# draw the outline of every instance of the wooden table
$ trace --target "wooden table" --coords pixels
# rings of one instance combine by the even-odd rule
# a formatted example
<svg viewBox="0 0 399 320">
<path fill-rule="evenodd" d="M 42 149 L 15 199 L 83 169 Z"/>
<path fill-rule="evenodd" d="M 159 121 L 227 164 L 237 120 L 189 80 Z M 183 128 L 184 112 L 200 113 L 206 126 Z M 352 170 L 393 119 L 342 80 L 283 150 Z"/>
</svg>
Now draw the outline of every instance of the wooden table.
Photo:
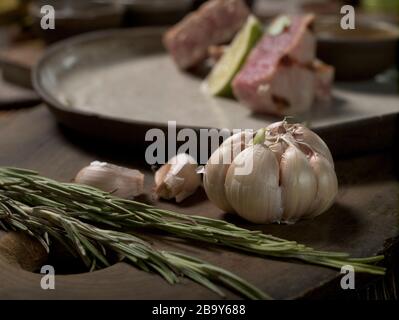
<svg viewBox="0 0 399 320">
<path fill-rule="evenodd" d="M 335 163 L 340 184 L 339 196 L 335 205 L 326 213 L 314 220 L 300 222 L 294 225 L 271 225 L 259 227 L 265 232 L 304 243 L 319 249 L 347 251 L 355 256 L 373 255 L 383 251 L 387 253 L 394 248 L 394 239 L 399 236 L 398 219 L 398 180 L 395 176 L 395 161 L 390 151 L 375 154 L 361 155 L 348 159 L 338 159 Z M 222 213 L 207 201 L 204 193 L 200 192 L 179 207 L 171 203 L 154 201 L 151 195 L 153 175 L 143 158 L 143 147 L 135 146 L 122 147 L 106 145 L 99 141 L 88 140 L 58 126 L 51 115 L 43 105 L 33 108 L 16 111 L 0 112 L 0 165 L 22 167 L 37 170 L 44 175 L 64 181 L 70 181 L 79 169 L 94 160 L 107 161 L 141 169 L 145 174 L 146 178 L 144 199 L 159 206 L 183 212 L 227 219 L 251 228 L 238 218 Z M 94 298 L 121 299 L 213 299 L 219 297 L 189 280 L 183 280 L 181 284 L 170 286 L 157 275 L 146 273 L 122 262 L 98 272 L 56 276 L 56 290 L 41 290 L 40 285 L 40 275 L 22 270 L 10 264 L 0 254 L 0 298 L 37 299 L 47 298 L 52 299 L 90 299 Z M 155 240 L 159 247 L 184 251 L 232 271 L 255 284 L 275 298 L 284 299 L 300 298 L 345 297 L 349 294 L 339 287 L 340 275 L 337 271 L 321 267 L 256 257 L 193 242 Z M 356 275 L 356 284 L 359 290 L 367 281 L 375 281 L 375 277 Z M 233 292 L 227 292 L 227 298 L 238 298 Z M 391 266 L 391 257 L 386 263 Z"/>
<path fill-rule="evenodd" d="M 37 98 L 31 91 L 0 83 L 0 102 L 5 101 L 0 109 L 0 166 L 14 166 L 38 170 L 41 174 L 63 181 L 70 181 L 79 169 L 94 160 L 106 161 L 139 169 L 145 173 L 145 196 L 140 199 L 161 207 L 187 213 L 226 219 L 249 228 L 254 227 L 233 216 L 224 214 L 208 202 L 202 190 L 179 206 L 172 203 L 155 201 L 152 194 L 153 173 L 144 160 L 144 147 L 139 145 L 123 146 L 112 145 L 86 138 L 59 126 L 44 105 L 22 109 L 17 107 L 29 105 Z M 389 149 L 372 154 L 364 154 L 348 158 L 336 159 L 336 167 L 340 185 L 339 195 L 336 204 L 326 213 L 312 221 L 303 221 L 291 226 L 268 225 L 259 228 L 267 233 L 301 242 L 319 249 L 346 251 L 356 256 L 373 255 L 382 252 L 387 254 L 386 265 L 393 269 L 397 258 L 399 229 L 397 165 L 398 161 Z M 220 297 L 187 279 L 172 287 L 157 275 L 146 273 L 124 263 L 119 263 L 103 270 L 92 273 L 84 273 L 73 260 L 57 257 L 47 262 L 53 264 L 56 270 L 56 290 L 41 290 L 40 285 L 41 275 L 31 272 L 36 266 L 12 262 L 4 257 L 4 248 L 9 240 L 0 234 L 0 298 L 37 299 L 215 299 Z M 189 253 L 234 272 L 256 285 L 278 299 L 338 297 L 354 296 L 339 287 L 340 275 L 337 271 L 321 267 L 256 257 L 193 242 L 162 240 L 158 236 L 152 236 L 157 246 Z M 0 52 L 0 59 L 6 71 L 7 78 L 25 86 L 29 86 L 29 68 L 40 55 L 43 46 L 35 41 Z M 373 281 L 380 283 L 380 277 L 356 275 L 356 292 L 363 293 L 362 287 Z M 342 145 L 341 149 L 348 149 L 345 141 L 340 141 L 331 133 L 325 133 L 328 141 L 334 146 Z M 38 249 L 22 241 L 16 251 L 28 253 Z M 362 133 L 352 135 L 351 140 L 365 146 L 370 142 L 362 140 Z M 227 292 L 227 298 L 238 298 L 233 292 Z M 19 104 L 26 99 L 29 103 Z M 391 150 L 398 149 L 396 144 Z M 28 257 L 22 256 L 21 261 Z"/>
</svg>

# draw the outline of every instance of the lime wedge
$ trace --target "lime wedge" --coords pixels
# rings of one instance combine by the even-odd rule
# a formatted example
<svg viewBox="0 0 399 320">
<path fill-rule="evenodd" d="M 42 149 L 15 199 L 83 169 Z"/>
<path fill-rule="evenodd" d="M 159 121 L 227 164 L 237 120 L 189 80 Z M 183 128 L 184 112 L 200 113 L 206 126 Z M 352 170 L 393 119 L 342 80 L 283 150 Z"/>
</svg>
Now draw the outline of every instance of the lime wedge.
<svg viewBox="0 0 399 320">
<path fill-rule="evenodd" d="M 231 95 L 232 91 L 231 87 L 231 83 L 234 77 L 238 72 L 245 61 L 249 53 L 263 34 L 263 29 L 262 25 L 257 18 L 252 15 L 248 17 L 248 18 L 245 24 L 235 37 L 232 42 L 223 55 L 214 67 L 207 79 L 207 84 L 210 94 L 217 96 L 226 96 Z"/>
<path fill-rule="evenodd" d="M 282 15 L 284 16 L 280 16 L 271 23 L 267 30 L 267 33 L 273 36 L 276 36 L 280 34 L 291 25 L 291 20 L 288 16 Z"/>
</svg>

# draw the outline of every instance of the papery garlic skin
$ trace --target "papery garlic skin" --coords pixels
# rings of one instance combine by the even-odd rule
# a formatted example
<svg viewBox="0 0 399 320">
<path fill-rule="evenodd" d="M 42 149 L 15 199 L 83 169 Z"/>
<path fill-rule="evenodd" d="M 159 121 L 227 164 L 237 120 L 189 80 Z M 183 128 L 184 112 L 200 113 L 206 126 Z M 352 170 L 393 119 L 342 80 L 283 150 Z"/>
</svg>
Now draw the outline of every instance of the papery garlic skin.
<svg viewBox="0 0 399 320">
<path fill-rule="evenodd" d="M 140 171 L 118 166 L 104 162 L 94 161 L 90 165 L 83 168 L 79 171 L 74 180 L 75 183 L 88 185 L 110 193 L 115 196 L 127 199 L 131 199 L 143 193 L 144 185 L 144 176 Z"/>
<path fill-rule="evenodd" d="M 158 197 L 169 200 L 175 198 L 178 203 L 182 202 L 185 199 L 193 194 L 201 184 L 201 176 L 197 172 L 197 163 L 194 158 L 187 154 L 181 153 L 172 158 L 155 173 L 155 192 Z"/>
<path fill-rule="evenodd" d="M 304 126 L 300 124 L 296 124 L 293 129 L 293 136 L 297 142 L 302 142 L 306 144 L 312 148 L 316 152 L 320 154 L 326 158 L 334 168 L 334 163 L 333 158 L 329 149 L 327 145 L 319 136 L 309 129 Z"/>
<path fill-rule="evenodd" d="M 281 121 L 272 124 L 266 127 L 266 131 L 268 131 L 273 135 L 279 134 L 283 134 L 289 132 L 294 140 L 298 143 L 301 148 L 301 142 L 303 146 L 310 146 L 316 152 L 322 155 L 334 166 L 334 162 L 330 151 L 328 147 L 324 141 L 315 133 L 302 124 L 289 124 L 285 121 Z"/>
<path fill-rule="evenodd" d="M 292 145 L 287 148 L 282 156 L 280 164 L 280 182 L 283 193 L 283 202 L 284 212 L 281 220 L 288 223 L 292 223 L 298 220 L 308 212 L 315 198 L 317 190 L 317 180 L 314 172 L 308 160 L 303 152 L 295 146 Z"/>
<path fill-rule="evenodd" d="M 266 223 L 280 221 L 282 212 L 281 189 L 279 185 L 279 166 L 275 156 L 271 150 L 263 145 L 255 145 L 249 147 L 240 153 L 233 161 L 227 172 L 225 184 L 225 190 L 226 196 L 230 204 L 239 215 L 249 221 L 255 223 Z M 236 175 L 237 166 L 243 166 L 251 166 L 250 174 L 242 175 Z"/>
<path fill-rule="evenodd" d="M 213 162 L 220 158 L 221 154 L 230 152 L 223 143 L 212 155 L 205 167 L 204 188 L 210 200 L 221 209 L 227 212 L 234 212 L 245 219 L 254 223 L 269 223 L 274 222 L 293 223 L 303 218 L 312 218 L 324 212 L 333 204 L 338 191 L 338 184 L 331 153 L 324 141 L 316 134 L 309 129 L 300 124 L 289 124 L 285 121 L 281 121 L 259 130 L 254 139 L 241 147 L 246 148 L 233 159 L 232 164 Z M 253 166 L 247 175 L 238 174 L 238 168 L 242 168 L 242 163 L 246 169 L 251 165 Z"/>
<path fill-rule="evenodd" d="M 330 207 L 334 203 L 335 196 L 338 192 L 338 184 L 337 177 L 335 173 L 334 168 L 328 160 L 322 156 L 318 154 L 314 154 L 309 160 L 311 166 L 316 174 L 317 180 L 317 191 L 316 196 L 314 200 L 307 216 L 314 217 L 322 213 Z"/>
<path fill-rule="evenodd" d="M 233 209 L 226 197 L 224 185 L 226 175 L 231 163 L 238 154 L 245 149 L 246 145 L 253 136 L 253 133 L 248 131 L 243 131 L 233 135 L 224 141 L 219 148 L 214 151 L 208 161 L 204 169 L 204 175 L 203 182 L 206 193 L 209 199 L 218 207 L 224 211 L 233 211 Z"/>
</svg>

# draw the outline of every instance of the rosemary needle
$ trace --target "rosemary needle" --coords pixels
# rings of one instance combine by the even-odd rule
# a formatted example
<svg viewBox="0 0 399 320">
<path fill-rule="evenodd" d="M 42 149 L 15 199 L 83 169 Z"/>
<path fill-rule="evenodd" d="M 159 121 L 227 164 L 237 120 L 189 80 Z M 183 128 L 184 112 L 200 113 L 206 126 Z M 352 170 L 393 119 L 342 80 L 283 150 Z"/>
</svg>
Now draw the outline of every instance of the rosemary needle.
<svg viewBox="0 0 399 320">
<path fill-rule="evenodd" d="M 27 232 L 39 240 L 48 251 L 48 234 L 61 241 L 70 251 L 75 256 L 79 255 L 89 270 L 111 265 L 107 257 L 108 250 L 119 254 L 124 260 L 128 261 L 144 271 L 152 271 L 161 275 L 167 282 L 174 284 L 179 282 L 179 276 L 185 276 L 211 290 L 221 296 L 226 296 L 218 287 L 216 283 L 220 284 L 237 292 L 248 299 L 271 299 L 268 295 L 234 274 L 200 260 L 179 253 L 155 250 L 149 243 L 134 235 L 112 230 L 102 229 L 69 216 L 65 211 L 49 207 L 31 207 L 0 194 L 0 215 L 1 225 L 4 229 Z"/>
<path fill-rule="evenodd" d="M 117 198 L 107 193 L 92 187 L 67 183 L 62 183 L 40 176 L 35 172 L 12 168 L 0 168 L 0 194 L 13 198 L 31 206 L 48 206 L 64 210 L 83 221 L 106 224 L 112 227 L 117 227 L 132 230 L 143 227 L 152 230 L 160 230 L 179 238 L 191 239 L 233 248 L 242 251 L 264 256 L 289 259 L 297 259 L 308 263 L 340 269 L 344 265 L 351 264 L 356 271 L 381 275 L 385 273 L 385 268 L 372 264 L 383 259 L 383 255 L 363 258 L 351 258 L 347 253 L 322 251 L 313 249 L 302 244 L 268 235 L 261 232 L 248 230 L 224 221 L 198 216 L 189 216 L 168 210 L 163 210 L 141 202 Z"/>
</svg>

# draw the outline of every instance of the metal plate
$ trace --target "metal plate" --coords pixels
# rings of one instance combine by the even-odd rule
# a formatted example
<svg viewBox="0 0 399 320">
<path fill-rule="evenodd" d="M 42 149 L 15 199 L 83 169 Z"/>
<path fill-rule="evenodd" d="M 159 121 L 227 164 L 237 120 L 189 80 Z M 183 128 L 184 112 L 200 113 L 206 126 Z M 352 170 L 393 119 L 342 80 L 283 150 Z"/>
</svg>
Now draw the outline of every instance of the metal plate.
<svg viewBox="0 0 399 320">
<path fill-rule="evenodd" d="M 33 78 L 35 88 L 54 112 L 61 122 L 82 132 L 119 142 L 136 142 L 143 138 L 143 132 L 149 128 L 156 127 L 165 128 L 168 121 L 176 121 L 179 127 L 204 128 L 257 129 L 279 118 L 253 113 L 238 102 L 232 99 L 210 97 L 201 90 L 203 79 L 198 73 L 190 73 L 179 71 L 163 48 L 161 40 L 164 29 L 155 28 L 104 31 L 83 35 L 60 42 L 49 48 L 35 68 Z M 306 121 L 313 128 L 326 135 L 333 133 L 343 139 L 351 132 L 359 128 L 356 132 L 365 141 L 370 142 L 370 129 L 374 126 L 386 130 L 388 142 L 392 142 L 394 130 L 392 116 L 396 119 L 399 108 L 399 98 L 397 94 L 397 83 L 386 78 L 378 81 L 351 83 L 341 83 L 335 86 L 332 103 L 328 105 L 314 105 L 311 111 L 297 117 L 299 121 Z M 364 132 L 358 131 L 366 127 Z"/>
</svg>

